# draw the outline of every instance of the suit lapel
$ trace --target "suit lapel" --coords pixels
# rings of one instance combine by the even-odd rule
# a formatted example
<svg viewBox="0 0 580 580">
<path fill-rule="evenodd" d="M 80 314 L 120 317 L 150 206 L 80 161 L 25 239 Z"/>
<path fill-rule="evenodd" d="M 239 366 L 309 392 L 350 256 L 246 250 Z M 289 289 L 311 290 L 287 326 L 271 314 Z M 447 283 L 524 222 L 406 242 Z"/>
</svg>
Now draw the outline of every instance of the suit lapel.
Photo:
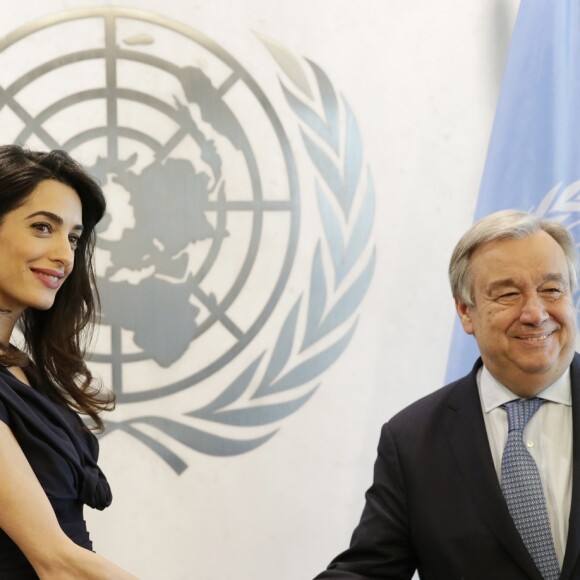
<svg viewBox="0 0 580 580">
<path fill-rule="evenodd" d="M 477 372 L 481 366 L 481 361 L 477 362 L 471 374 L 456 383 L 451 389 L 445 424 L 449 444 L 454 458 L 480 516 L 514 560 L 531 579 L 541 580 L 541 576 L 524 545 L 509 514 L 495 470 L 485 427 L 476 380 Z"/>
<path fill-rule="evenodd" d="M 573 428 L 572 457 L 572 493 L 568 535 L 565 555 L 561 577 L 562 580 L 572 578 L 572 574 L 577 563 L 580 552 L 580 355 L 575 354 L 571 367 L 571 385 Z"/>
</svg>

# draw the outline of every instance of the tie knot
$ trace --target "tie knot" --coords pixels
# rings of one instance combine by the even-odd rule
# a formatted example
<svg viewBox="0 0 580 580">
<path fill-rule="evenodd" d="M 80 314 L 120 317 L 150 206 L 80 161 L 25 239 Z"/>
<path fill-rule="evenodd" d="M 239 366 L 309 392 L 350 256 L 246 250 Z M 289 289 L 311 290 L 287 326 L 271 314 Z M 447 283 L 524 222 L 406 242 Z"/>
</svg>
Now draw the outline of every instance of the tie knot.
<svg viewBox="0 0 580 580">
<path fill-rule="evenodd" d="M 539 408 L 546 400 L 534 397 L 532 398 L 518 399 L 505 404 L 503 406 L 506 410 L 508 417 L 508 431 L 519 430 L 523 431 L 527 423 Z"/>
</svg>

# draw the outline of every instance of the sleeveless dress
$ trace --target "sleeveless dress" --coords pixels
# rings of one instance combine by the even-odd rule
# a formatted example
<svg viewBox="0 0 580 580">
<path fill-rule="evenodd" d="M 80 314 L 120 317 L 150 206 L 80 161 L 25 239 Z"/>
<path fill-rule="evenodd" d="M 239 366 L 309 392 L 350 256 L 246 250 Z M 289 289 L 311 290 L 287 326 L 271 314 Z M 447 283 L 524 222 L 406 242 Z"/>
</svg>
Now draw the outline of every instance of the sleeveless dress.
<svg viewBox="0 0 580 580">
<path fill-rule="evenodd" d="M 96 437 L 84 427 L 80 417 L 70 409 L 49 399 L 46 395 L 20 381 L 5 368 L 0 365 L 0 420 L 9 426 L 28 460 L 55 511 L 59 523 L 64 532 L 77 544 L 92 551 L 92 545 L 83 516 L 83 504 L 102 510 L 110 504 L 112 497 L 109 485 L 104 475 L 97 465 L 99 447 Z M 0 528 L 0 580 L 25 580 L 38 578 L 25 556 L 4 531 Z"/>
</svg>

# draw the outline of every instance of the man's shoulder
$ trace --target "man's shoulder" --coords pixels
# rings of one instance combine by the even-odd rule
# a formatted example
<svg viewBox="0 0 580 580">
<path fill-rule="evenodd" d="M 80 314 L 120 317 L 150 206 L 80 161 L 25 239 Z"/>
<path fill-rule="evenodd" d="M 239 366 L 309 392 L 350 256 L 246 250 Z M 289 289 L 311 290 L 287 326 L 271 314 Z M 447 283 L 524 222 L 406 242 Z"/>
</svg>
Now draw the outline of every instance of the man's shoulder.
<svg viewBox="0 0 580 580">
<path fill-rule="evenodd" d="M 425 426 L 435 421 L 441 420 L 448 409 L 452 409 L 466 403 L 476 404 L 479 397 L 476 378 L 478 371 L 481 365 L 479 360 L 471 372 L 467 375 L 440 388 L 426 395 L 412 403 L 394 415 L 385 425 L 394 428 L 404 426 L 421 425 Z"/>
</svg>

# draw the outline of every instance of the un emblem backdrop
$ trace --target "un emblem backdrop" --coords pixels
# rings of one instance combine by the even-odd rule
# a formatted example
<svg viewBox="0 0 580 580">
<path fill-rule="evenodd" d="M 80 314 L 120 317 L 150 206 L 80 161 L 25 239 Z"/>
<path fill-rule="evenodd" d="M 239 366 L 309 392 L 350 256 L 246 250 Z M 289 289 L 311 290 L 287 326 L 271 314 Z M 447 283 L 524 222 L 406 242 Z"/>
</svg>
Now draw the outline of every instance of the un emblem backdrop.
<svg viewBox="0 0 580 580">
<path fill-rule="evenodd" d="M 116 394 L 121 418 L 108 420 L 107 434 L 119 430 L 145 444 L 179 473 L 188 462 L 141 427 L 146 426 L 203 453 L 226 456 L 247 452 L 271 438 L 282 419 L 296 411 L 311 397 L 323 372 L 340 356 L 354 332 L 357 310 L 375 270 L 371 236 L 374 208 L 374 188 L 354 114 L 323 70 L 263 36 L 256 39 L 271 58 L 271 71 L 284 105 L 278 111 L 258 82 L 234 56 L 199 31 L 156 14 L 124 8 L 104 7 L 69 11 L 32 22 L 4 40 L 3 123 L 5 139 L 37 148 L 65 148 L 99 178 L 108 199 L 108 212 L 99 232 L 97 271 L 102 303 L 98 340 L 91 354 L 92 368 Z M 44 47 L 23 65 L 23 55 L 40 42 Z M 43 86 L 51 89 L 40 103 L 32 102 Z"/>
<path fill-rule="evenodd" d="M 479 166 L 466 151 L 483 149 L 495 96 L 468 77 L 449 96 L 451 70 L 472 70 L 495 17 L 482 0 L 467 8 L 458 1 L 449 2 L 467 25 L 462 33 L 425 0 L 412 2 L 423 13 L 374 0 L 362 6 L 342 1 L 267 3 L 256 0 L 164 3 L 157 0 L 104 3 L 25 0 L 6 9 L 0 22 L 0 139 L 41 149 L 65 148 L 102 181 L 109 209 L 100 227 L 96 260 L 103 309 L 90 355 L 90 367 L 117 396 L 117 409 L 106 417 L 107 430 L 101 438 L 101 463 L 113 486 L 115 501 L 107 512 L 87 515 L 96 549 L 144 578 L 288 580 L 312 577 L 347 543 L 370 477 L 380 425 L 405 403 L 441 385 L 453 315 L 445 279 L 447 253 L 456 236 L 470 223 Z M 454 121 L 457 107 L 468 100 L 476 105 L 467 122 Z M 434 60 L 457 61 L 434 81 Z M 461 58 L 450 49 L 459 42 L 466 47 Z"/>
</svg>

